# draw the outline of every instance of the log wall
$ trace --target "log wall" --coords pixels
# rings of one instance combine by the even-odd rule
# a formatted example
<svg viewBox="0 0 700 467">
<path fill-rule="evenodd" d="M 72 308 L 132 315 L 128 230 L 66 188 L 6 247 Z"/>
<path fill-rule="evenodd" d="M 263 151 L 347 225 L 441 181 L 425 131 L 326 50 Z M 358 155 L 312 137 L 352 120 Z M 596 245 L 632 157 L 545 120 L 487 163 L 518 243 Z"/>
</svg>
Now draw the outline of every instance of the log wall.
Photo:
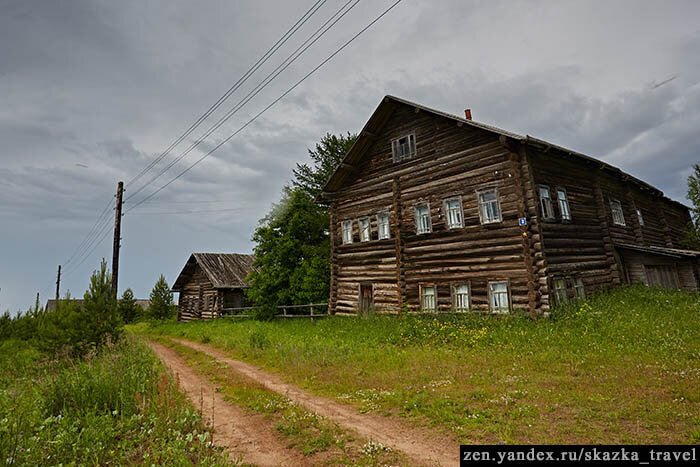
<svg viewBox="0 0 700 467">
<path fill-rule="evenodd" d="M 487 281 L 504 280 L 509 282 L 513 306 L 517 308 L 529 308 L 532 296 L 528 283 L 528 270 L 524 258 L 530 247 L 524 248 L 518 221 L 524 208 L 521 164 L 494 134 L 468 127 L 459 127 L 454 121 L 402 106 L 394 112 L 356 170 L 355 179 L 333 197 L 332 212 L 335 251 L 331 255 L 334 275 L 330 281 L 338 287 L 334 311 L 354 311 L 358 308 L 360 284 L 366 283 L 374 285 L 374 302 L 377 312 L 416 311 L 420 308 L 420 285 L 436 286 L 438 307 L 444 311 L 452 308 L 452 285 L 470 284 L 472 308 L 488 308 Z M 480 224 L 476 190 L 488 187 L 498 187 L 502 221 L 494 224 Z M 409 133 L 415 133 L 417 153 L 415 157 L 400 163 L 393 163 L 391 140 Z M 464 227 L 447 229 L 443 203 L 445 198 L 461 197 Z M 428 202 L 433 232 L 417 234 L 414 206 Z M 376 214 L 383 211 L 390 213 L 392 239 L 378 240 Z M 371 242 L 360 242 L 358 218 L 369 217 L 371 224 Z M 353 219 L 353 244 L 342 244 L 342 223 Z"/>
<path fill-rule="evenodd" d="M 195 265 L 195 270 L 190 279 L 179 292 L 178 307 L 178 321 L 189 321 L 195 319 L 211 319 L 217 317 L 221 302 L 220 291 L 216 290 L 199 265 Z"/>
</svg>

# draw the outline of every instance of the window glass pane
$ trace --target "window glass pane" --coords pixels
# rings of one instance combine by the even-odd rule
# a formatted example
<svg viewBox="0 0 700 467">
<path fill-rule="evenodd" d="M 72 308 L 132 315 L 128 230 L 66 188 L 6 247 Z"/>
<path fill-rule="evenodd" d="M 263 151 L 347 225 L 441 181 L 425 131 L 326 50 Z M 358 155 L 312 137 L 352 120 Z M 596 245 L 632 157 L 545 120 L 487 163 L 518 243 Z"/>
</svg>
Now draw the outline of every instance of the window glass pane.
<svg viewBox="0 0 700 467">
<path fill-rule="evenodd" d="M 431 231 L 431 224 L 429 207 L 426 205 L 416 206 L 416 215 L 417 229 L 418 233 L 425 233 Z"/>
<path fill-rule="evenodd" d="M 421 287 L 421 303 L 422 309 L 427 310 L 435 310 L 435 287 Z"/>
<path fill-rule="evenodd" d="M 479 193 L 478 197 L 479 201 L 482 220 L 482 223 L 500 222 L 500 211 L 496 194 L 496 190 L 490 190 L 488 191 Z"/>
<path fill-rule="evenodd" d="M 369 241 L 370 239 L 370 226 L 369 219 L 365 218 L 364 219 L 360 219 L 359 223 L 360 233 L 360 240 L 363 241 Z"/>
<path fill-rule="evenodd" d="M 390 238 L 389 221 L 389 217 L 387 213 L 382 213 L 377 216 L 378 228 L 378 239 L 386 239 Z"/>
<path fill-rule="evenodd" d="M 498 282 L 489 284 L 490 290 L 490 299 L 491 311 L 496 312 L 509 312 L 509 303 L 508 290 L 507 283 L 503 282 Z"/>
<path fill-rule="evenodd" d="M 553 219 L 554 215 L 551 197 L 549 187 L 544 186 L 539 188 L 540 200 L 542 215 L 545 219 Z"/>
<path fill-rule="evenodd" d="M 343 243 L 352 243 L 352 221 L 344 221 L 342 224 L 342 231 Z"/>
<path fill-rule="evenodd" d="M 454 307 L 456 311 L 463 310 L 469 310 L 469 299 L 468 286 L 465 284 L 455 286 L 454 291 Z"/>
<path fill-rule="evenodd" d="M 639 224 L 640 226 L 644 226 L 644 222 L 642 212 L 640 209 L 637 209 L 637 213 Z"/>
<path fill-rule="evenodd" d="M 567 196 L 565 190 L 557 190 L 557 196 L 560 210 L 561 214 L 563 220 L 571 220 L 571 216 Z"/>
<path fill-rule="evenodd" d="M 459 199 L 454 199 L 445 201 L 447 222 L 449 228 L 462 227 L 462 222 L 461 203 Z"/>
<path fill-rule="evenodd" d="M 610 204 L 613 220 L 614 223 L 620 225 L 625 225 L 624 215 L 623 212 L 622 207 L 620 202 L 616 200 L 610 200 Z"/>
</svg>

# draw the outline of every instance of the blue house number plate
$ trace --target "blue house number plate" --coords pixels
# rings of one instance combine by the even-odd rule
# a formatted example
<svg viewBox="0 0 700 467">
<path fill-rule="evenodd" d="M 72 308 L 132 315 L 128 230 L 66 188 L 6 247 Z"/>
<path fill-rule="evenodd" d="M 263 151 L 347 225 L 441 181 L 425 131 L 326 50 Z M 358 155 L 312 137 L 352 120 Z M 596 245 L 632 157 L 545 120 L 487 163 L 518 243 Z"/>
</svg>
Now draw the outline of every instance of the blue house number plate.
<svg viewBox="0 0 700 467">
<path fill-rule="evenodd" d="M 520 219 L 519 217 L 519 225 L 522 226 L 526 226 L 527 224 L 527 219 L 525 217 L 521 217 Z"/>
</svg>

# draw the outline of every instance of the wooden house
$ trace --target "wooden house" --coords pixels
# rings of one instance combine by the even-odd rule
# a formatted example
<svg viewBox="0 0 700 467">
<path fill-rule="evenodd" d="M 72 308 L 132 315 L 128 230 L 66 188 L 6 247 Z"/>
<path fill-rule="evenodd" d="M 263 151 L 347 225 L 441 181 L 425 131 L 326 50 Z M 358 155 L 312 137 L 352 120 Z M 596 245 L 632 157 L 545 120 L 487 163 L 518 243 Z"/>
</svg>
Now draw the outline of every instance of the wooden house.
<svg viewBox="0 0 700 467">
<path fill-rule="evenodd" d="M 245 278 L 252 271 L 254 256 L 245 254 L 193 253 L 188 260 L 172 287 L 173 292 L 179 292 L 178 305 L 178 321 L 188 321 L 194 319 L 207 319 L 216 318 L 224 311 L 247 306 L 244 291 L 249 286 Z"/>
<path fill-rule="evenodd" d="M 546 312 L 554 303 L 580 297 L 600 287 L 634 282 L 697 290 L 699 252 L 685 250 L 680 242 L 690 218 L 687 206 L 666 197 L 661 191 L 605 162 L 529 136 L 522 136 L 471 120 L 469 110 L 464 119 L 388 95 L 383 99 L 320 195 L 320 200 L 330 205 L 331 271 L 330 312 L 372 309 L 387 312 L 401 311 L 482 310 L 505 313 L 518 307 L 534 314 Z"/>
</svg>

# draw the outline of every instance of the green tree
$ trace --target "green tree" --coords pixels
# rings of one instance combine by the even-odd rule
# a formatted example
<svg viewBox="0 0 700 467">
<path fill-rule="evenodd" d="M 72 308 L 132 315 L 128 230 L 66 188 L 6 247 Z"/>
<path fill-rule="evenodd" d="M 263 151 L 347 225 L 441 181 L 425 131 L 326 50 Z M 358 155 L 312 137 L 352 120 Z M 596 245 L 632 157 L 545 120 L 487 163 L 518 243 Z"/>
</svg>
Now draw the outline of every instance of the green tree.
<svg viewBox="0 0 700 467">
<path fill-rule="evenodd" d="M 347 135 L 334 135 L 327 133 L 316 146 L 314 150 L 308 149 L 309 155 L 313 162 L 313 168 L 306 163 L 302 164 L 297 163 L 296 167 L 293 171 L 294 178 L 292 181 L 293 187 L 300 189 L 307 193 L 311 198 L 315 198 L 321 191 L 335 170 L 342 161 L 350 148 L 357 139 L 357 135 L 348 132 Z"/>
<path fill-rule="evenodd" d="M 253 236 L 256 270 L 250 274 L 249 279 L 251 286 L 248 290 L 248 299 L 260 310 L 259 317 L 264 318 L 274 315 L 276 306 L 325 302 L 329 296 L 329 213 L 327 207 L 316 204 L 315 199 L 356 139 L 357 135 L 336 135 L 326 134 L 314 148 L 308 150 L 312 164 L 297 164 L 291 184 L 283 188 L 282 199 L 260 223 Z"/>
<path fill-rule="evenodd" d="M 329 288 L 329 261 L 328 214 L 326 209 L 318 205 L 302 190 L 285 187 L 283 199 L 263 221 L 253 235 L 256 270 L 249 275 L 250 287 L 248 297 L 261 311 L 259 317 L 268 317 L 275 313 L 275 306 L 284 305 L 316 303 L 328 300 Z"/>
<path fill-rule="evenodd" d="M 693 164 L 694 173 L 688 177 L 688 187 L 687 198 L 692 202 L 691 215 L 691 222 L 688 226 L 683 243 L 688 247 L 695 250 L 700 250 L 700 164 Z"/>
<path fill-rule="evenodd" d="M 129 287 L 124 292 L 118 304 L 119 313 L 124 323 L 130 323 L 136 320 L 141 310 L 139 306 L 136 303 L 133 292 Z"/>
<path fill-rule="evenodd" d="M 74 326 L 81 336 L 73 341 L 90 345 L 101 345 L 108 339 L 114 340 L 120 335 L 122 323 L 117 308 L 117 301 L 111 289 L 111 275 L 107 270 L 107 263 L 103 258 L 99 271 L 95 270 L 91 276 L 89 288 L 85 293 L 83 299 L 83 326 L 78 325 Z"/>
<path fill-rule="evenodd" d="M 150 294 L 150 302 L 148 310 L 148 314 L 152 318 L 161 320 L 171 318 L 174 314 L 173 294 L 164 276 L 162 273 L 154 286 Z"/>
</svg>

